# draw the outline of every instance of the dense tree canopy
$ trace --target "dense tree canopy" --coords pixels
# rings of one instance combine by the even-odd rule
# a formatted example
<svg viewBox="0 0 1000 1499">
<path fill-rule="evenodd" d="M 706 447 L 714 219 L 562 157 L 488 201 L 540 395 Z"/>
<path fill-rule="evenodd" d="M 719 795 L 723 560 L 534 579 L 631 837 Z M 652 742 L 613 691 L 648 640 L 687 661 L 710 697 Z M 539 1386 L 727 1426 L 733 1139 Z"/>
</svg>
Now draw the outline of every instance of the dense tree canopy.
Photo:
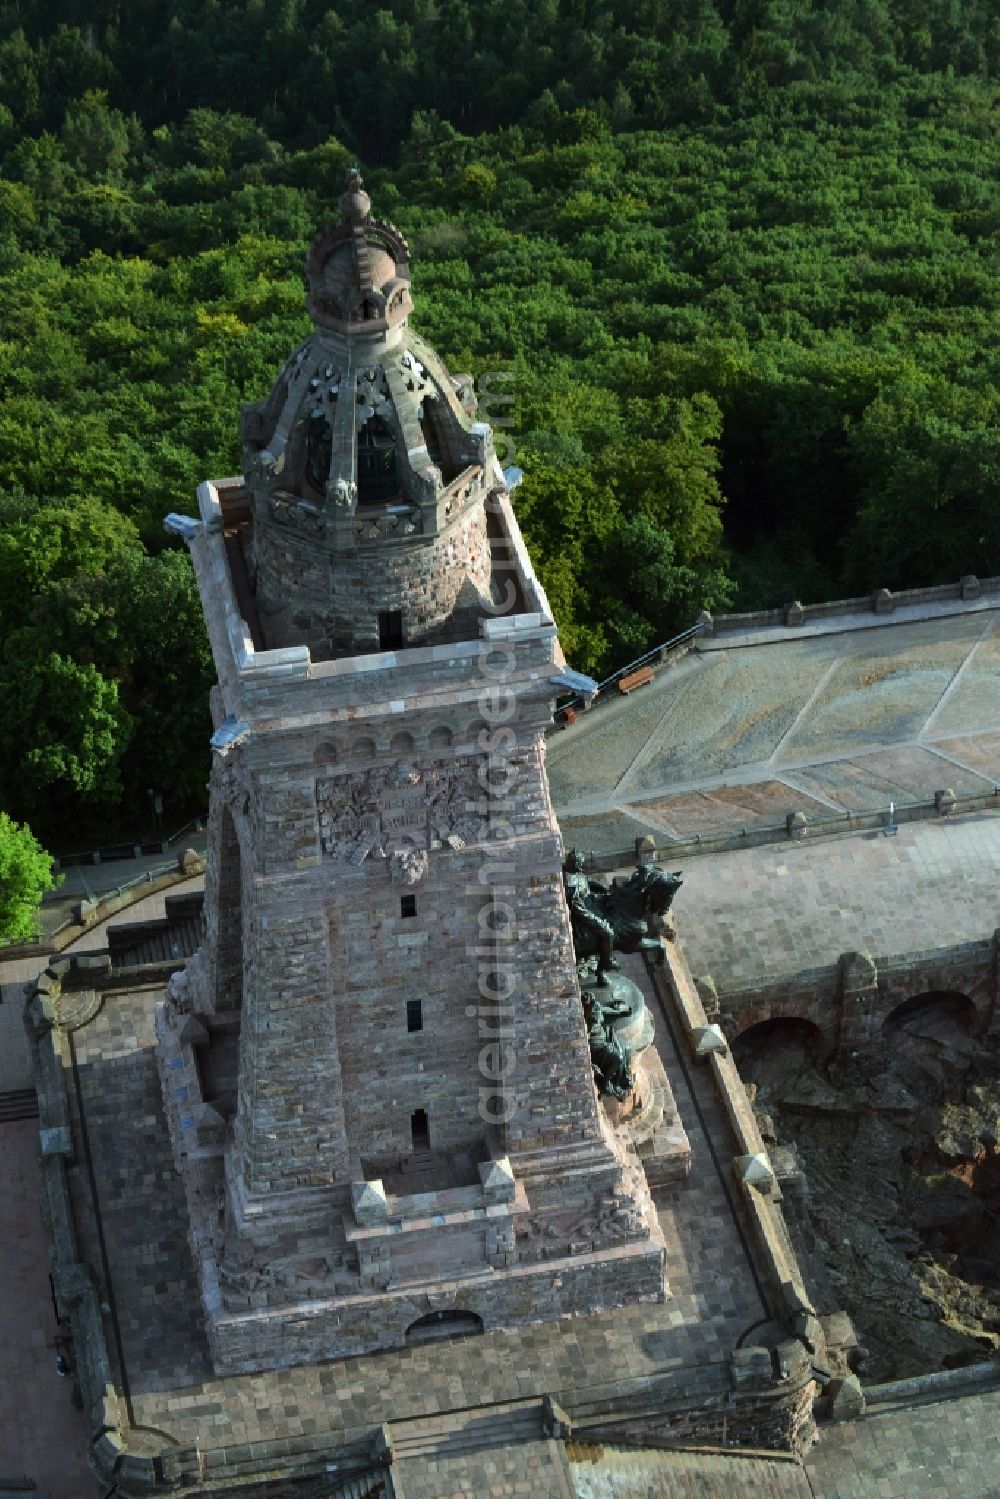
<svg viewBox="0 0 1000 1499">
<path fill-rule="evenodd" d="M 301 259 L 311 236 L 334 211 L 346 164 L 360 158 L 377 211 L 399 223 L 414 249 L 415 321 L 454 368 L 471 368 L 485 393 L 515 396 L 483 413 L 511 417 L 511 454 L 526 472 L 515 503 L 574 665 L 599 674 L 689 624 L 699 608 L 767 604 L 1000 572 L 1000 352 L 997 263 L 1000 240 L 1000 18 L 986 0 L 509 0 L 405 0 L 375 11 L 358 0 L 140 0 L 124 5 L 0 0 L 0 729 L 0 800 L 50 838 L 89 807 L 95 829 L 134 826 L 155 783 L 178 822 L 201 806 L 206 768 L 208 655 L 187 558 L 161 532 L 166 510 L 191 509 L 198 480 L 237 468 L 237 405 L 263 393 L 305 328 Z"/>
</svg>

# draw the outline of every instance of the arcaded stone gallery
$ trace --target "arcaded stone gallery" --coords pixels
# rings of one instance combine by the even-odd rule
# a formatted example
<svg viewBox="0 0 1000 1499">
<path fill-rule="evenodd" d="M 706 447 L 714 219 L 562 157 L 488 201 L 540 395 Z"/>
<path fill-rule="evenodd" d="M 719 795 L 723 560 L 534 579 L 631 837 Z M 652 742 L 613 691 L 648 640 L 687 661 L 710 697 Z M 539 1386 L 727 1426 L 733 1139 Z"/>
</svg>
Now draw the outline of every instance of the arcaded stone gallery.
<svg viewBox="0 0 1000 1499">
<path fill-rule="evenodd" d="M 314 331 L 291 356 L 267 399 L 243 410 L 244 480 L 205 483 L 192 551 L 217 668 L 205 944 L 170 992 L 159 1029 L 161 1067 L 176 1159 L 185 1182 L 214 1363 L 221 1373 L 399 1346 L 429 1324 L 486 1329 L 666 1297 L 663 1241 L 641 1164 L 626 1130 L 615 1130 L 596 1093 L 561 870 L 563 852 L 545 778 L 543 739 L 564 667 L 550 613 L 519 536 L 489 426 L 477 419 L 469 377 L 453 377 L 410 328 L 408 248 L 397 230 L 373 218 L 356 174 L 342 200 L 340 223 L 319 237 L 307 260 Z"/>
</svg>

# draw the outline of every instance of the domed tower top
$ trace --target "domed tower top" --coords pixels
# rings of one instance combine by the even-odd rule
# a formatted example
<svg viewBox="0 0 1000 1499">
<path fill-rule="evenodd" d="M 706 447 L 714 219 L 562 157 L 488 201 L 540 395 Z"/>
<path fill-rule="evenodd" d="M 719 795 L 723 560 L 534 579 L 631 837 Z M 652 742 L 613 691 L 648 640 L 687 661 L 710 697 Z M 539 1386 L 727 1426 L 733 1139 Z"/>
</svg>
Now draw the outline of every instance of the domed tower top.
<svg viewBox="0 0 1000 1499">
<path fill-rule="evenodd" d="M 353 167 L 348 173 L 345 191 L 340 200 L 341 219 L 316 238 L 305 263 L 309 282 L 308 311 L 317 326 L 342 335 L 374 339 L 402 326 L 412 308 L 409 290 L 409 250 L 405 239 L 392 224 L 371 218 L 371 203 L 359 172 Z"/>
<path fill-rule="evenodd" d="M 241 417 L 243 464 L 254 524 L 247 558 L 261 629 L 269 647 L 308 644 L 315 658 L 362 652 L 392 642 L 394 647 L 474 636 L 492 597 L 492 569 L 484 500 L 502 481 L 489 426 L 477 420 L 471 376 L 452 377 L 436 354 L 408 325 L 411 304 L 408 244 L 396 228 L 373 217 L 359 172 L 351 169 L 340 204 L 340 220 L 320 234 L 307 254 L 308 310 L 316 328 L 290 357 L 267 399 L 244 406 Z"/>
</svg>

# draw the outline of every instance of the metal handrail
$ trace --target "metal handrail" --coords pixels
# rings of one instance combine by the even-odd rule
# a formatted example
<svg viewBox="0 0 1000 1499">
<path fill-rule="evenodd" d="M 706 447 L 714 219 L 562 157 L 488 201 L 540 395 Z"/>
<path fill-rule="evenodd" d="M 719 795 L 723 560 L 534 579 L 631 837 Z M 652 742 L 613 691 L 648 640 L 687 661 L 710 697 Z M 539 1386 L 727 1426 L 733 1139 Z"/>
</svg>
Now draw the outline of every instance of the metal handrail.
<svg viewBox="0 0 1000 1499">
<path fill-rule="evenodd" d="M 723 852 L 787 841 L 792 836 L 787 821 L 703 835 L 699 834 L 669 842 L 645 844 L 641 859 L 656 862 L 711 852 Z M 832 836 L 846 832 L 886 830 L 888 813 L 883 809 L 871 809 L 807 819 L 802 829 L 809 838 Z M 586 858 L 587 868 L 606 871 L 623 868 L 635 863 L 639 856 L 634 842 L 627 850 L 589 850 Z M 948 816 L 958 815 L 965 811 L 983 811 L 1000 810 L 1000 786 L 989 791 L 957 794 Z M 920 821 L 942 815 L 934 798 L 894 806 L 896 824 Z"/>
<path fill-rule="evenodd" d="M 632 672 L 640 669 L 654 659 L 683 644 L 702 632 L 705 627 L 699 622 L 674 637 L 652 648 L 639 657 L 620 668 L 598 683 L 596 691 L 593 696 L 596 700 L 605 689 Z M 573 695 L 566 703 L 560 705 L 559 712 L 585 701 L 584 694 Z"/>
<path fill-rule="evenodd" d="M 143 884 L 151 884 L 155 878 L 178 867 L 175 859 L 147 870 L 118 886 L 100 893 L 95 900 L 95 905 L 99 905 Z M 70 927 L 79 924 L 72 916 L 67 918 L 47 935 L 50 939 Z"/>
<path fill-rule="evenodd" d="M 175 843 L 186 833 L 190 830 L 201 831 L 204 829 L 207 819 L 207 812 L 192 819 L 164 841 L 169 847 Z"/>
</svg>

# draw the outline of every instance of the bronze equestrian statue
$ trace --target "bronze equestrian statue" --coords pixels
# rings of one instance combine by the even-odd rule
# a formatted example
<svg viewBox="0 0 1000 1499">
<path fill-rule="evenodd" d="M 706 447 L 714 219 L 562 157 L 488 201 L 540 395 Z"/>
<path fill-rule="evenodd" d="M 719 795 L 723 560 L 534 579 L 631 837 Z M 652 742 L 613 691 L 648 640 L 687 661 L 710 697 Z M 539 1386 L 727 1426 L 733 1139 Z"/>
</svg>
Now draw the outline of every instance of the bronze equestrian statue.
<svg viewBox="0 0 1000 1499">
<path fill-rule="evenodd" d="M 626 879 L 615 879 L 610 886 L 584 873 L 581 859 L 575 850 L 570 850 L 564 866 L 563 877 L 571 918 L 577 964 L 597 956 L 597 983 L 603 987 L 607 985 L 606 972 L 617 968 L 613 955 L 613 949 L 631 953 L 656 936 L 650 921 L 665 916 L 682 882 L 680 871 L 669 873 L 656 866 L 641 865 Z"/>
<path fill-rule="evenodd" d="M 618 968 L 613 951 L 637 952 L 644 944 L 656 945 L 658 931 L 682 880 L 679 870 L 669 874 L 655 866 L 641 865 L 626 879 L 615 879 L 610 886 L 588 875 L 576 850 L 569 850 L 563 869 L 564 887 L 569 908 L 585 1018 L 595 1082 L 600 1093 L 624 1100 L 634 1088 L 630 1050 L 614 1031 L 613 1021 L 628 1013 L 629 1008 L 601 994 L 610 988 L 607 973 Z"/>
</svg>

